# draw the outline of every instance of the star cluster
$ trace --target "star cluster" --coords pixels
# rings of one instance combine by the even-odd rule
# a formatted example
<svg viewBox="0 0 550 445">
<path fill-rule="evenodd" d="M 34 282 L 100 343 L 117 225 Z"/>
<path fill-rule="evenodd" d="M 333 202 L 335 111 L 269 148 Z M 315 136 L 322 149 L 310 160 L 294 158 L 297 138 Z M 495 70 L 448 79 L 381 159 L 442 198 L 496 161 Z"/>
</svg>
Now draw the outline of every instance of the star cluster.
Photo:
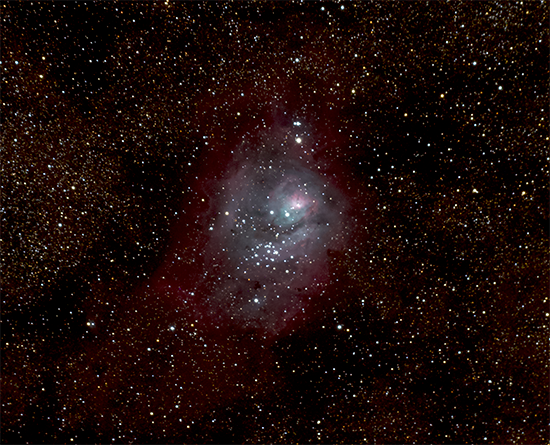
<svg viewBox="0 0 550 445">
<path fill-rule="evenodd" d="M 162 2 L 2 3 L 2 97 L 2 338 L 1 439 L 3 443 L 206 443 L 541 443 L 548 440 L 548 141 L 548 2 Z"/>
</svg>

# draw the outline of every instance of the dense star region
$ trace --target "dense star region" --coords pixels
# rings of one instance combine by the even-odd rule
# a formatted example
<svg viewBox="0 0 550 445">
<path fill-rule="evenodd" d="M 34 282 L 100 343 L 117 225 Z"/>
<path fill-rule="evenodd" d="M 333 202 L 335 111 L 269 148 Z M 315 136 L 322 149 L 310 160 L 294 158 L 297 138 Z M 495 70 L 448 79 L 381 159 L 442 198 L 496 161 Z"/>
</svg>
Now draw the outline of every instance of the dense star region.
<svg viewBox="0 0 550 445">
<path fill-rule="evenodd" d="M 1 347 L 1 443 L 549 443 L 549 266 L 548 147 L 549 1 L 357 2 L 171 2 L 2 2 L 1 11 L 2 116 Z"/>
</svg>

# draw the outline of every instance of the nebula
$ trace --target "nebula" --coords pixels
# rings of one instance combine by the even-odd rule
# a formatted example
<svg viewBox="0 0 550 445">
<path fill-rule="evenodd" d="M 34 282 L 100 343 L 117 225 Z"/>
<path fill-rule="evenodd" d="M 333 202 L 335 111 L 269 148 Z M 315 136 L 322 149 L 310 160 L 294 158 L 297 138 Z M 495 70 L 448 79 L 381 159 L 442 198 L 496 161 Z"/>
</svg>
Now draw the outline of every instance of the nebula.
<svg viewBox="0 0 550 445">
<path fill-rule="evenodd" d="M 215 160 L 208 161 L 202 177 L 197 177 L 208 199 L 208 205 L 201 210 L 199 205 L 173 228 L 176 240 L 153 281 L 153 287 L 169 294 L 190 309 L 197 320 L 201 319 L 215 326 L 261 333 L 265 338 L 287 332 L 299 321 L 307 317 L 310 302 L 322 295 L 330 278 L 330 253 L 345 246 L 348 205 L 345 195 L 337 185 L 320 150 L 315 149 L 320 146 L 312 128 L 295 119 L 291 124 L 274 123 L 268 128 L 263 128 L 254 134 L 245 133 L 229 152 L 230 156 L 216 167 Z M 198 228 L 195 245 L 191 246 L 188 238 L 176 235 L 189 232 L 191 213 Z M 181 267 L 173 260 L 192 250 L 194 254 Z"/>
</svg>

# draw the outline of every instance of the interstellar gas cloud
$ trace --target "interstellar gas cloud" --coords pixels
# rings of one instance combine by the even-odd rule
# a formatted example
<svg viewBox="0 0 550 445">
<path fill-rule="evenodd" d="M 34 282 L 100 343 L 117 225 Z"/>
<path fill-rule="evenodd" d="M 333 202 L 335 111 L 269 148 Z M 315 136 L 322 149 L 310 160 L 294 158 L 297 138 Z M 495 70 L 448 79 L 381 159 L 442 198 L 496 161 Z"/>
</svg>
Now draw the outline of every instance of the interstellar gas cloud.
<svg viewBox="0 0 550 445">
<path fill-rule="evenodd" d="M 311 301 L 321 296 L 330 278 L 329 266 L 331 251 L 344 248 L 345 239 L 343 231 L 346 220 L 346 200 L 316 149 L 319 145 L 298 120 L 289 125 L 274 125 L 255 136 L 245 135 L 230 153 L 230 162 L 216 174 L 206 168 L 205 176 L 215 179 L 200 179 L 210 195 L 210 206 L 200 217 L 200 225 L 203 229 L 202 243 L 193 262 L 204 267 L 198 280 L 182 285 L 183 277 L 176 278 L 180 300 L 194 309 L 196 315 L 220 326 L 229 326 L 233 329 L 259 332 L 266 336 L 278 335 L 306 317 Z M 187 273 L 180 269 L 169 273 L 179 275 Z"/>
</svg>

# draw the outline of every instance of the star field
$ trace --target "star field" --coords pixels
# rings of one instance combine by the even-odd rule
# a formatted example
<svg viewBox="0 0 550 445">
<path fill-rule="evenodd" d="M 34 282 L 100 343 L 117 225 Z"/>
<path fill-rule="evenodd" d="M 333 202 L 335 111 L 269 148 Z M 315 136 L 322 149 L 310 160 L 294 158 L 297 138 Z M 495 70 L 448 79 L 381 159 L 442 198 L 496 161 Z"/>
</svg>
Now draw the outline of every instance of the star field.
<svg viewBox="0 0 550 445">
<path fill-rule="evenodd" d="M 548 262 L 548 2 L 164 2 L 138 3 L 2 3 L 2 31 L 2 334 L 1 441 L 11 443 L 542 443 L 549 441 L 548 366 L 549 303 Z"/>
</svg>

